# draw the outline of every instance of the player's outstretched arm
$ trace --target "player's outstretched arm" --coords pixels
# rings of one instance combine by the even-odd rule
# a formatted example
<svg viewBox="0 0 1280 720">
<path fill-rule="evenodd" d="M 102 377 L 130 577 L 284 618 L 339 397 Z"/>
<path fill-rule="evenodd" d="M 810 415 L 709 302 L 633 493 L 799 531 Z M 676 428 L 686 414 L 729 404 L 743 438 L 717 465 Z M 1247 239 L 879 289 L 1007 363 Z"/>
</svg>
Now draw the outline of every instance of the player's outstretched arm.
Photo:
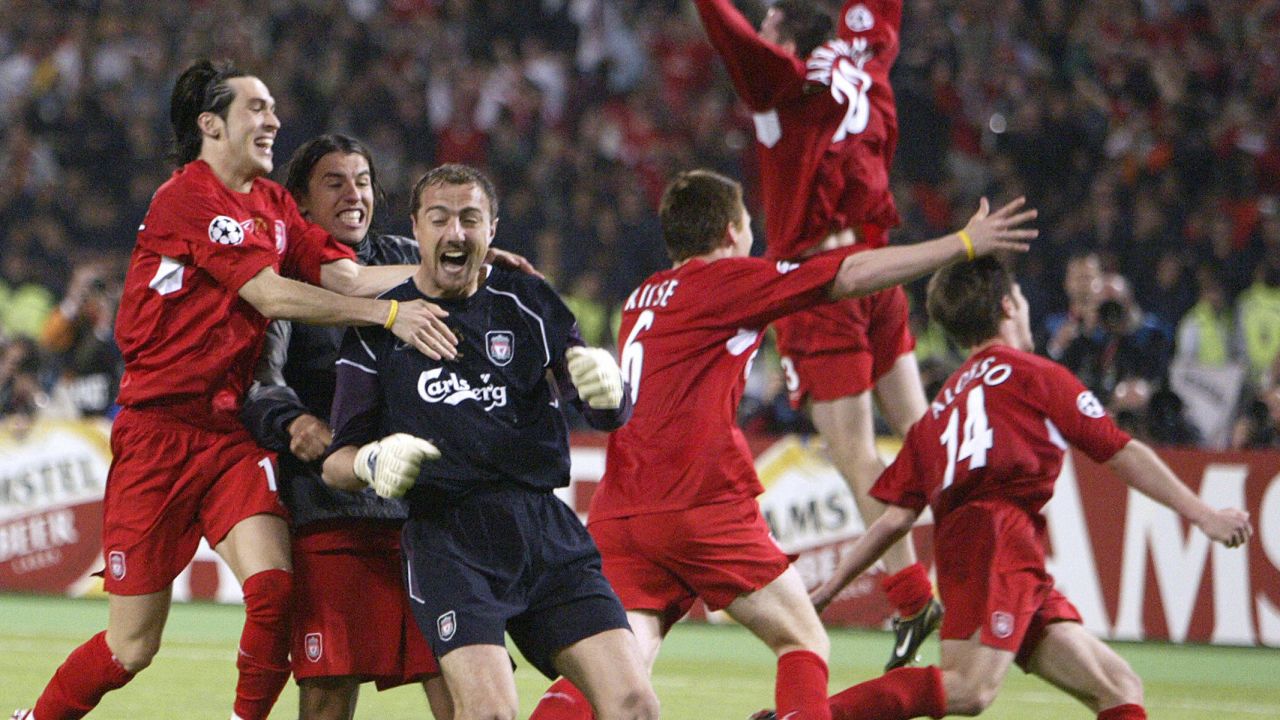
<svg viewBox="0 0 1280 720">
<path fill-rule="evenodd" d="M 931 240 L 910 245 L 893 246 L 850 254 L 842 263 L 831 289 L 832 298 L 864 295 L 916 279 L 953 262 L 973 259 L 1000 251 L 1025 252 L 1030 248 L 1027 242 L 1038 235 L 1037 229 L 1024 226 L 1038 215 L 1035 209 L 1022 210 L 1026 197 L 1020 197 L 992 213 L 986 198 L 982 198 L 978 210 L 962 230 Z"/>
<path fill-rule="evenodd" d="M 1148 445 L 1138 440 L 1131 441 L 1108 461 L 1107 465 L 1130 486 L 1182 515 L 1202 530 L 1208 537 L 1229 547 L 1236 547 L 1246 542 L 1252 534 L 1248 512 L 1234 508 L 1215 509 L 1206 504 L 1185 485 Z"/>
<path fill-rule="evenodd" d="M 346 446 L 334 452 L 325 460 L 322 477 L 327 485 L 344 490 L 359 490 L 370 485 L 381 498 L 400 498 L 415 484 L 423 462 L 440 458 L 440 452 L 433 444 L 423 439 L 403 433 L 397 433 L 359 447 Z"/>
<path fill-rule="evenodd" d="M 869 527 L 867 531 L 841 559 L 831 578 L 810 593 L 810 599 L 820 613 L 847 584 L 863 573 L 890 547 L 909 532 L 920 514 L 916 510 L 889 504 L 882 515 Z"/>
<path fill-rule="evenodd" d="M 432 359 L 453 359 L 456 355 L 457 338 L 442 320 L 448 313 L 439 307 L 421 300 L 401 303 L 391 301 L 344 296 L 278 275 L 273 269 L 268 267 L 259 272 L 239 289 L 239 296 L 268 318 L 285 319 L 323 325 L 384 325 L 399 338 Z"/>
<path fill-rule="evenodd" d="M 343 258 L 321 265 L 320 272 L 321 286 L 328 290 L 344 295 L 356 297 L 373 297 L 399 284 L 414 273 L 419 266 L 413 265 L 393 265 L 371 266 L 362 265 L 350 259 Z"/>
</svg>

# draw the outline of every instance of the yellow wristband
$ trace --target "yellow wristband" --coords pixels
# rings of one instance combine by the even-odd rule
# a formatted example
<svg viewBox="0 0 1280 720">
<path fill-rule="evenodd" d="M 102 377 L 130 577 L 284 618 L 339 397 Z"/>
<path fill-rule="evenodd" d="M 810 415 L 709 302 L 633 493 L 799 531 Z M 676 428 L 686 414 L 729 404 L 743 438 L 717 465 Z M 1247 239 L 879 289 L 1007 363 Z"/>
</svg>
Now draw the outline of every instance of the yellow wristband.
<svg viewBox="0 0 1280 720">
<path fill-rule="evenodd" d="M 391 306 L 388 316 L 383 326 L 386 330 L 391 330 L 397 317 L 399 304 L 398 301 L 393 299 L 394 300 L 390 300 Z"/>
<path fill-rule="evenodd" d="M 965 248 L 968 260 L 971 261 L 975 259 L 976 255 L 974 246 L 970 237 L 966 230 L 960 229 L 957 233 Z"/>
</svg>

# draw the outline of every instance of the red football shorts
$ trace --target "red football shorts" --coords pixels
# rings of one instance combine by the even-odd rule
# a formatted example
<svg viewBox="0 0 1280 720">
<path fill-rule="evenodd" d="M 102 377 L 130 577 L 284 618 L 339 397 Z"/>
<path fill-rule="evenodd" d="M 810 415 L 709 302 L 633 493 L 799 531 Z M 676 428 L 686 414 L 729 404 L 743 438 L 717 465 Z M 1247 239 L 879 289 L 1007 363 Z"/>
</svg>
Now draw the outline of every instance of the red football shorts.
<svg viewBox="0 0 1280 720">
<path fill-rule="evenodd" d="M 441 671 L 412 614 L 402 579 L 399 527 L 376 522 L 353 520 L 325 523 L 293 536 L 295 611 L 291 652 L 293 674 L 297 679 L 334 676 L 354 676 L 363 681 L 375 681 L 379 690 L 417 681 Z"/>
<path fill-rule="evenodd" d="M 1017 663 L 1024 668 L 1049 623 L 1063 621 L 1081 622 L 1081 616 L 1068 599 L 1054 588 L 1053 579 L 1045 569 L 1043 547 L 1030 514 L 1009 504 L 997 502 L 977 502 L 964 505 L 948 513 L 934 532 L 939 594 L 946 609 L 939 636 L 946 641 L 968 639 L 980 630 L 981 645 L 1017 653 Z"/>
<path fill-rule="evenodd" d="M 165 589 L 193 558 L 202 536 L 215 547 L 237 523 L 256 514 L 269 514 L 288 519 L 287 512 L 276 496 L 276 455 L 258 446 L 238 421 L 218 422 L 212 420 L 199 427 L 160 410 L 124 408 L 115 419 L 111 435 L 112 461 L 105 490 L 103 544 L 105 561 L 104 586 L 109 593 L 124 595 L 146 594 Z"/>
<path fill-rule="evenodd" d="M 781 318 L 774 322 L 778 350 L 782 359 L 791 406 L 799 408 L 807 397 L 819 402 L 829 401 L 866 392 L 892 368 L 898 357 L 915 349 L 915 340 L 909 329 L 909 306 L 905 292 L 900 285 L 867 296 L 819 305 Z"/>
<path fill-rule="evenodd" d="M 773 540 L 756 501 L 752 498 L 696 507 L 689 510 L 648 514 L 590 522 L 588 528 L 603 557 L 603 572 L 627 610 L 650 610 L 662 613 L 667 627 L 688 612 L 696 597 L 701 597 L 712 611 L 724 608 L 740 596 L 761 589 L 781 575 L 791 562 Z"/>
</svg>

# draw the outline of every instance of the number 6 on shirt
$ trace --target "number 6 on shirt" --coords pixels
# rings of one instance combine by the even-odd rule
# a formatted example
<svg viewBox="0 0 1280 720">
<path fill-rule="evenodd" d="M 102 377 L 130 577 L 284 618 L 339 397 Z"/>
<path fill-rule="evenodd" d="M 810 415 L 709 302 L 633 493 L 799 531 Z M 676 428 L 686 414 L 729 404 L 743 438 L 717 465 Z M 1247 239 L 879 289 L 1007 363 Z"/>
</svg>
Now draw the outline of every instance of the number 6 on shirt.
<svg viewBox="0 0 1280 720">
<path fill-rule="evenodd" d="M 621 357 L 621 370 L 624 378 L 630 385 L 631 399 L 633 406 L 638 400 L 644 355 L 643 345 L 638 341 L 639 334 L 652 326 L 654 319 L 654 311 L 645 309 L 639 316 L 624 345 Z"/>
</svg>

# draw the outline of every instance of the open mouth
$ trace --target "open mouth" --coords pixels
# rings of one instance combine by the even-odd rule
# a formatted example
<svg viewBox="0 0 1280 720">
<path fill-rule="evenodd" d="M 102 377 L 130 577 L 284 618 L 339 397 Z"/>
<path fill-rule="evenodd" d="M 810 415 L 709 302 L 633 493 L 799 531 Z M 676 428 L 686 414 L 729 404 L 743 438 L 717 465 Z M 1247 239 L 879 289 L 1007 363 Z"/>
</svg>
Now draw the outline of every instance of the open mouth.
<svg viewBox="0 0 1280 720">
<path fill-rule="evenodd" d="M 466 267 L 468 257 L 468 253 L 462 250 L 445 251 L 440 257 L 440 265 L 444 268 L 450 270 L 460 270 Z"/>
<path fill-rule="evenodd" d="M 262 137 L 264 138 L 259 138 L 254 141 L 255 146 L 269 156 L 271 155 L 274 142 L 274 139 L 270 137 Z"/>
</svg>

